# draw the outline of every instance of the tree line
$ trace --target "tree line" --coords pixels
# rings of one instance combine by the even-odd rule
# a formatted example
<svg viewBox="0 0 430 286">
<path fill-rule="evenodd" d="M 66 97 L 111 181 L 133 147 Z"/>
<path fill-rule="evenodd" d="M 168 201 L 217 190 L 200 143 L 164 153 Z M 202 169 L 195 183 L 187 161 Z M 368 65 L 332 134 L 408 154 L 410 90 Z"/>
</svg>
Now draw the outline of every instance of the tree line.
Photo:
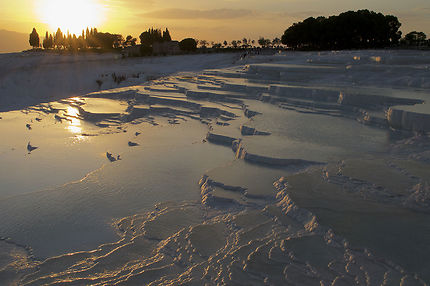
<svg viewBox="0 0 430 286">
<path fill-rule="evenodd" d="M 359 10 L 355 12 L 351 11 L 342 13 L 337 16 L 331 16 L 327 18 L 322 16 L 316 18 L 310 17 L 299 23 L 295 23 L 286 30 L 282 37 L 282 43 L 290 47 L 298 49 L 310 49 L 314 50 L 329 49 L 356 49 L 381 48 L 393 46 L 398 44 L 401 37 L 401 33 L 399 29 L 401 25 L 397 17 L 367 10 Z"/>
<path fill-rule="evenodd" d="M 403 38 L 400 30 L 401 24 L 396 16 L 379 13 L 367 10 L 345 12 L 335 16 L 326 17 L 320 16 L 316 18 L 310 17 L 289 27 L 280 38 L 268 39 L 261 36 L 257 41 L 246 38 L 237 40 L 218 42 L 211 42 L 189 38 L 183 39 L 179 44 L 180 50 L 188 52 L 203 48 L 231 50 L 257 48 L 257 44 L 263 48 L 272 48 L 277 49 L 285 47 L 303 50 L 354 49 L 383 48 L 397 46 L 430 47 L 430 41 L 423 32 L 412 31 Z M 81 35 L 77 36 L 68 32 L 65 34 L 58 28 L 55 34 L 46 33 L 42 43 L 35 27 L 29 37 L 29 44 L 34 48 L 42 47 L 47 50 L 53 49 L 74 51 L 90 49 L 111 50 L 137 46 L 137 39 L 129 35 L 124 39 L 122 35 L 98 32 L 96 28 L 87 29 L 82 31 Z M 167 27 L 165 30 L 150 28 L 140 34 L 139 38 L 141 46 L 142 54 L 151 54 L 153 44 L 157 42 L 169 42 L 173 40 Z"/>
<path fill-rule="evenodd" d="M 77 51 L 77 50 L 97 48 L 106 50 L 120 48 L 124 42 L 122 35 L 116 34 L 98 32 L 96 28 L 94 28 L 83 30 L 81 35 L 77 36 L 68 32 L 64 34 L 59 27 L 54 35 L 47 32 L 41 44 L 40 38 L 35 28 L 34 27 L 32 33 L 30 34 L 29 43 L 34 48 L 42 47 L 47 50 L 53 49 Z"/>
<path fill-rule="evenodd" d="M 96 28 L 88 28 L 82 31 L 81 35 L 67 33 L 63 33 L 59 27 L 54 34 L 46 33 L 43 41 L 34 27 L 29 37 L 29 44 L 34 48 L 38 48 L 42 47 L 46 50 L 65 50 L 76 51 L 90 49 L 97 49 L 110 50 L 136 46 L 138 39 L 129 35 L 124 39 L 122 35 L 118 34 L 104 33 L 99 32 Z M 280 47 L 282 41 L 277 37 L 272 40 L 262 37 L 256 41 L 244 37 L 243 39 L 219 42 L 211 42 L 204 40 L 199 40 L 192 38 L 186 38 L 178 43 L 182 51 L 194 51 L 199 48 L 204 49 L 208 48 L 213 49 L 243 49 L 256 48 L 256 43 L 264 48 Z M 150 28 L 140 34 L 139 38 L 144 54 L 150 53 L 150 47 L 156 42 L 169 42 L 173 40 L 167 27 L 165 30 Z"/>
</svg>

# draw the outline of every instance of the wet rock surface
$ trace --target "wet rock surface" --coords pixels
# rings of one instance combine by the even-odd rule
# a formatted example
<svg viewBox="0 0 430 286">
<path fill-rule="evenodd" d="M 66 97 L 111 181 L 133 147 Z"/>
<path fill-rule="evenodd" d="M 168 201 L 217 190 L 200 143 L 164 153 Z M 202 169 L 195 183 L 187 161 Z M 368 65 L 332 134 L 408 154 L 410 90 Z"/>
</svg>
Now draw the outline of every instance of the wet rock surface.
<svg viewBox="0 0 430 286">
<path fill-rule="evenodd" d="M 23 285 L 182 285 L 429 285 L 429 267 L 430 169 L 427 74 L 424 67 L 406 66 L 410 56 L 385 52 L 383 61 L 374 61 L 372 52 L 366 57 L 346 52 L 342 54 L 309 53 L 297 58 L 287 55 L 257 57 L 229 68 L 182 74 L 161 78 L 138 85 L 92 93 L 79 97 L 33 106 L 19 112 L 1 113 L 0 132 L 13 134 L 12 129 L 21 128 L 23 135 L 10 136 L 1 147 L 0 156 L 12 166 L 24 160 L 29 166 L 28 174 L 43 177 L 39 164 L 62 166 L 74 161 L 93 160 L 92 173 L 71 178 L 66 173 L 82 168 L 76 163 L 70 163 L 61 181 L 43 181 L 38 188 L 25 185 L 19 195 L 11 191 L 0 194 L 0 235 L 6 239 L 0 241 L 0 283 Z M 11 150 L 18 142 L 29 152 L 24 159 Z M 12 182 L 13 174 L 3 166 L 2 181 Z M 74 241 L 85 237 L 85 247 L 69 246 Z M 390 82 L 375 81 L 383 69 Z M 48 161 L 51 153 L 56 162 Z"/>
</svg>

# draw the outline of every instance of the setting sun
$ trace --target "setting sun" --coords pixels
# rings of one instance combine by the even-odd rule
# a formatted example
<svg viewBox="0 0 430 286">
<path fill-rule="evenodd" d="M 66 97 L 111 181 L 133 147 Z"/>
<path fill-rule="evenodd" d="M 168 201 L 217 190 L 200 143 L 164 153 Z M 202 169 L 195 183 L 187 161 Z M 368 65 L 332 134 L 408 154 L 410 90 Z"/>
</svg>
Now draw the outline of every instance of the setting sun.
<svg viewBox="0 0 430 286">
<path fill-rule="evenodd" d="M 61 0 L 39 0 L 37 3 L 37 13 L 41 21 L 49 25 L 52 30 L 59 28 L 64 32 L 68 31 L 73 34 L 79 34 L 87 27 L 95 27 L 99 25 L 103 22 L 104 14 L 104 7 L 96 0 L 77 0 L 73 1 Z"/>
</svg>

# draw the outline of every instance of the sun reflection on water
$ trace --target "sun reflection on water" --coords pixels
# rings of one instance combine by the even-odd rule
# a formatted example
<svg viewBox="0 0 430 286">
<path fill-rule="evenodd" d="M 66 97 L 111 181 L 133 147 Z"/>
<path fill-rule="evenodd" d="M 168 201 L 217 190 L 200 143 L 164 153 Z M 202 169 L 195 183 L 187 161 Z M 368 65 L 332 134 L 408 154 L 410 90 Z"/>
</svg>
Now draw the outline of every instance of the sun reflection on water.
<svg viewBox="0 0 430 286">
<path fill-rule="evenodd" d="M 67 109 L 66 117 L 67 115 L 69 125 L 65 128 L 68 129 L 71 133 L 75 134 L 82 133 L 81 120 L 80 122 L 79 115 L 79 111 L 77 108 L 69 106 Z"/>
</svg>

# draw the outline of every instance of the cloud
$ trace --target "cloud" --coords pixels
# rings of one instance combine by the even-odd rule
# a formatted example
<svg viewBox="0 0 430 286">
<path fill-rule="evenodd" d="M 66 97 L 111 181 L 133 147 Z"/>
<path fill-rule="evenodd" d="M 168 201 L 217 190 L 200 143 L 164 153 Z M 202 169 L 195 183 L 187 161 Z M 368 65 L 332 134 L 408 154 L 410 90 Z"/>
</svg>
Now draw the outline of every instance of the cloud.
<svg viewBox="0 0 430 286">
<path fill-rule="evenodd" d="M 137 10 L 151 8 L 155 5 L 155 0 L 100 0 L 106 7 L 113 8 L 126 8 L 134 10 L 135 9 L 139 9 Z"/>
<path fill-rule="evenodd" d="M 221 9 L 203 10 L 181 9 L 173 8 L 168 9 L 163 9 L 145 13 L 142 15 L 143 17 L 163 19 L 207 19 L 212 20 L 229 19 L 233 19 L 247 17 L 257 14 L 255 11 L 243 9 Z"/>
</svg>

